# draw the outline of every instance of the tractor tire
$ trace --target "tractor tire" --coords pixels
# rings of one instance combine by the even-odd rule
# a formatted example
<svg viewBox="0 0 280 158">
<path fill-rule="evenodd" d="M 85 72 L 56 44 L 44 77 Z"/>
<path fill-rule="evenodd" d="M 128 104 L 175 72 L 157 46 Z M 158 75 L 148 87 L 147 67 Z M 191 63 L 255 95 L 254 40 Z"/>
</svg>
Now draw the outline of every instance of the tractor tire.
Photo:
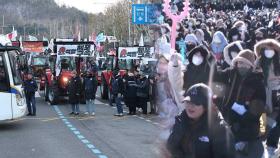
<svg viewBox="0 0 280 158">
<path fill-rule="evenodd" d="M 49 85 L 48 92 L 48 100 L 51 105 L 55 105 L 56 104 L 58 99 L 57 96 L 58 96 L 57 91 L 55 87 L 50 87 Z"/>
<path fill-rule="evenodd" d="M 108 84 L 107 84 L 104 76 L 102 74 L 101 81 L 100 90 L 101 94 L 101 98 L 105 100 L 108 100 L 109 98 L 109 94 L 108 96 L 109 89 Z"/>
</svg>

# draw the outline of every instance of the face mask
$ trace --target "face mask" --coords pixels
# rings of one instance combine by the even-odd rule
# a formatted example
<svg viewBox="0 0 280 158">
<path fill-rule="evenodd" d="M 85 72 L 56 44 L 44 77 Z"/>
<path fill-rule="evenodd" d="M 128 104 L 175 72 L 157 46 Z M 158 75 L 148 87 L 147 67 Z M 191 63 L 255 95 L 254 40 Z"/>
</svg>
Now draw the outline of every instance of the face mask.
<svg viewBox="0 0 280 158">
<path fill-rule="evenodd" d="M 264 37 L 256 37 L 256 41 L 261 41 L 263 38 Z"/>
<path fill-rule="evenodd" d="M 231 52 L 232 59 L 236 57 L 238 54 L 237 52 Z"/>
<path fill-rule="evenodd" d="M 270 59 L 275 55 L 275 51 L 273 50 L 265 50 L 264 52 L 266 57 Z"/>
<path fill-rule="evenodd" d="M 233 41 L 237 41 L 238 39 L 238 35 L 233 35 L 235 36 L 232 36 Z"/>
<path fill-rule="evenodd" d="M 213 42 L 216 43 L 221 43 L 222 42 L 220 38 L 217 36 L 216 35 L 213 39 Z"/>
<path fill-rule="evenodd" d="M 204 59 L 203 58 L 203 57 L 196 55 L 194 55 L 192 61 L 194 65 L 198 66 L 202 64 Z"/>
<path fill-rule="evenodd" d="M 189 27 L 192 27 L 194 25 L 191 23 L 192 22 L 188 23 Z"/>
<path fill-rule="evenodd" d="M 246 76 L 249 72 L 250 74 L 251 69 L 245 68 L 238 68 L 238 73 L 242 76 Z"/>
</svg>

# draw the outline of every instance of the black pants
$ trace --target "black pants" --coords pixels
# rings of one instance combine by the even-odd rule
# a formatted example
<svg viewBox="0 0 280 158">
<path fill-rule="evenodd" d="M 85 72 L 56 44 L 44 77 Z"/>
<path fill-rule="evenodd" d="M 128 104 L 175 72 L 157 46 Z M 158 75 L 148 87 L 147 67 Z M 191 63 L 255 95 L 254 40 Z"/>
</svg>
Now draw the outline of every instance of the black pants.
<svg viewBox="0 0 280 158">
<path fill-rule="evenodd" d="M 270 130 L 268 135 L 267 142 L 266 144 L 271 147 L 278 148 L 278 144 L 280 135 L 280 114 L 278 114 L 276 121 L 277 121 L 277 125 Z"/>
<path fill-rule="evenodd" d="M 145 98 L 139 98 L 139 104 L 143 111 L 143 114 L 147 114 L 147 99 Z"/>
<path fill-rule="evenodd" d="M 132 101 L 127 101 L 127 103 L 126 103 L 129 109 L 129 113 L 132 114 L 136 114 L 136 103 Z"/>
</svg>

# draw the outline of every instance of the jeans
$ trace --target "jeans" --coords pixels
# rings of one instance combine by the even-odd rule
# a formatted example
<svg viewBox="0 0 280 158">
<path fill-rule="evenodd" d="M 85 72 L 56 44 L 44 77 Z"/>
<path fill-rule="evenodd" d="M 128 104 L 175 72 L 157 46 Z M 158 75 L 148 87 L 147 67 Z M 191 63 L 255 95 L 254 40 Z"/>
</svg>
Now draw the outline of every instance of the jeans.
<svg viewBox="0 0 280 158">
<path fill-rule="evenodd" d="M 26 96 L 26 101 L 29 114 L 36 115 L 36 108 L 35 95 L 30 95 L 32 96 Z"/>
<path fill-rule="evenodd" d="M 72 112 L 77 113 L 79 113 L 79 104 L 71 104 L 72 110 Z"/>
<path fill-rule="evenodd" d="M 94 103 L 94 99 L 89 99 L 91 100 L 86 100 L 86 104 L 87 112 L 90 113 L 95 112 Z"/>
<path fill-rule="evenodd" d="M 109 93 L 109 105 L 112 106 L 113 106 L 113 102 L 115 98 L 115 97 L 110 91 Z"/>
<path fill-rule="evenodd" d="M 123 112 L 123 108 L 121 102 L 122 98 L 117 96 L 115 96 L 115 100 L 117 108 L 117 110 L 118 114 L 124 113 Z"/>
</svg>

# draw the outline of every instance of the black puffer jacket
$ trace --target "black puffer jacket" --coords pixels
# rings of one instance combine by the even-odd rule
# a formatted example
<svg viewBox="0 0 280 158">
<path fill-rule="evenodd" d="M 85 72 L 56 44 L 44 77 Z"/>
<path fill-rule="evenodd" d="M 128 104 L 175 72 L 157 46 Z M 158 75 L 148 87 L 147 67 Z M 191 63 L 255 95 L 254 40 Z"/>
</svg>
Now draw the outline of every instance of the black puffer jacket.
<svg viewBox="0 0 280 158">
<path fill-rule="evenodd" d="M 81 78 L 77 76 L 77 77 L 71 79 L 68 86 L 69 96 L 69 103 L 72 104 L 79 104 L 80 100 L 81 89 L 82 85 Z"/>
<path fill-rule="evenodd" d="M 231 126 L 235 137 L 236 141 L 249 141 L 258 139 L 259 135 L 260 124 L 259 120 L 261 116 L 264 111 L 266 98 L 264 83 L 263 75 L 261 73 L 253 72 L 249 74 L 245 77 L 241 77 L 235 68 L 230 68 L 223 71 L 220 71 L 215 75 L 217 83 L 223 85 L 224 90 L 224 94 L 218 99 L 217 104 L 225 119 Z M 244 115 L 240 115 L 231 109 L 234 103 L 237 103 L 246 107 L 246 111 Z"/>
<path fill-rule="evenodd" d="M 202 116 L 199 122 L 193 122 L 187 115 L 185 110 L 180 115 L 176 117 L 175 124 L 173 128 L 172 132 L 168 139 L 167 143 L 167 147 L 171 154 L 173 158 L 234 158 L 234 151 L 232 138 L 230 133 L 223 124 L 220 124 L 220 119 L 218 119 L 218 116 L 214 116 L 210 125 L 208 126 L 207 115 Z"/>
</svg>

